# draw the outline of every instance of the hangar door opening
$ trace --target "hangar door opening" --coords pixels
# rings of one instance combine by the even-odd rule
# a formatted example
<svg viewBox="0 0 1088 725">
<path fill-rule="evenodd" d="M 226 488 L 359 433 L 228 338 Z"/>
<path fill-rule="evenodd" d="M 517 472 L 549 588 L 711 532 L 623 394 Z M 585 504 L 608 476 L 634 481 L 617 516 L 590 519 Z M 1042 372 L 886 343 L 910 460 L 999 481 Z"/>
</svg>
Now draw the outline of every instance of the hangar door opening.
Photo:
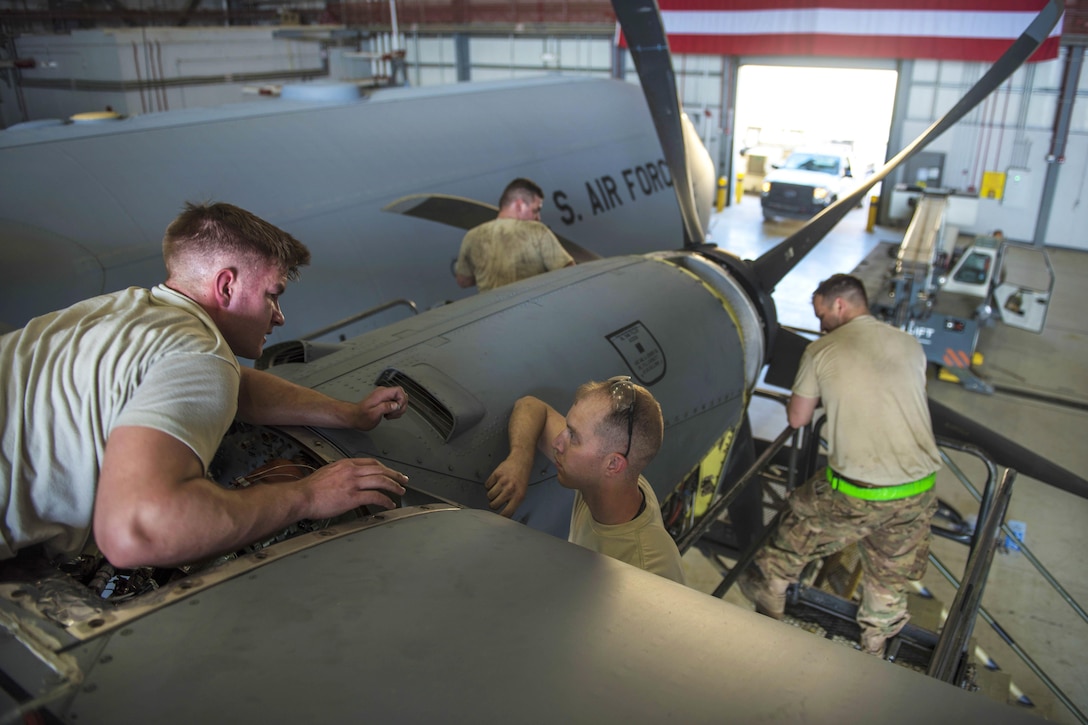
<svg viewBox="0 0 1088 725">
<path fill-rule="evenodd" d="M 744 64 L 739 68 L 735 119 L 734 170 L 744 173 L 743 186 L 746 194 L 760 194 L 764 176 L 776 165 L 782 164 L 792 151 L 801 147 L 834 148 L 848 151 L 851 156 L 855 174 L 860 178 L 882 166 L 886 157 L 898 73 L 890 69 L 814 67 Z"/>
</svg>

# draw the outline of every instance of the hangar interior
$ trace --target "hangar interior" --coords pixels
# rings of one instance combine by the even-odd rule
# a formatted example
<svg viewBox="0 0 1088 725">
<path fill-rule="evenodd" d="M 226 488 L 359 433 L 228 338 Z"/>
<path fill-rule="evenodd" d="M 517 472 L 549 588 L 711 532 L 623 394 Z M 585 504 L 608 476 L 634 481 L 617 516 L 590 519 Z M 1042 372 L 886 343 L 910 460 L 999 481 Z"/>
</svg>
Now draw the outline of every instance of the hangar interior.
<svg viewBox="0 0 1088 725">
<path fill-rule="evenodd" d="M 291 3 L 252 4 L 225 18 L 195 2 L 186 8 L 127 4 L 128 16 L 104 8 L 68 10 L 52 5 L 45 12 L 28 3 L 5 10 L 0 66 L 7 82 L 0 86 L 0 122 L 4 127 L 108 109 L 124 116 L 235 102 L 275 94 L 283 84 L 321 79 L 353 80 L 363 84 L 407 83 L 414 86 L 520 78 L 556 73 L 605 77 L 617 75 L 638 83 L 632 59 L 614 47 L 615 22 L 608 3 L 456 3 L 403 2 L 330 5 L 331 10 L 300 10 Z M 747 150 L 768 143 L 781 159 L 789 143 L 857 142 L 865 166 L 877 165 L 941 116 L 988 67 L 986 63 L 923 57 L 895 59 L 788 55 L 711 55 L 676 52 L 673 61 L 684 109 L 731 187 L 748 166 Z M 923 157 L 895 172 L 880 195 L 880 224 L 905 223 L 919 182 L 952 191 L 960 232 L 977 235 L 1001 228 L 1009 239 L 1084 250 L 1083 176 L 1077 160 L 1088 157 L 1088 81 L 1080 71 L 1085 13 L 1070 1 L 1063 24 L 1061 54 L 1050 60 L 1027 63 L 982 105 L 934 142 Z M 749 109 L 736 107 L 745 65 L 815 69 L 829 96 L 769 128 L 735 125 Z M 871 148 L 883 138 L 882 128 L 866 139 L 854 139 L 856 123 L 840 121 L 842 136 L 814 135 L 815 116 L 856 118 L 871 95 L 850 93 L 850 79 L 835 75 L 835 69 L 882 70 L 896 74 L 894 106 L 884 148 Z M 788 101 L 793 85 L 760 89 L 760 96 Z M 1042 204 L 1049 210 L 1044 221 L 1034 212 Z M 340 14 L 353 20 L 323 26 Z"/>
<path fill-rule="evenodd" d="M 96 111 L 131 117 L 271 97 L 287 83 L 350 80 L 365 85 L 440 85 L 561 73 L 638 80 L 630 57 L 615 48 L 615 19 L 607 2 L 233 3 L 223 12 L 194 2 L 8 3 L 0 17 L 0 124 L 11 129 Z M 1088 36 L 1088 8 L 1069 1 L 1057 57 L 1024 65 L 992 97 L 933 144 L 918 163 L 896 170 L 874 197 L 873 224 L 866 224 L 868 209 L 852 211 L 823 248 L 784 280 L 774 294 L 782 322 L 806 330 L 815 325 L 807 300 L 817 282 L 832 273 L 881 266 L 881 243 L 898 243 L 925 185 L 949 191 L 951 238 L 957 247 L 999 228 L 1009 240 L 1050 251 L 1056 273 L 1051 309 L 1041 336 L 992 325 L 982 329 L 978 349 L 987 359 L 981 369 L 1007 391 L 985 396 L 934 378 L 930 391 L 958 411 L 988 421 L 1007 436 L 1081 474 L 1088 469 L 1082 438 L 1088 419 L 1088 332 L 1082 312 L 1088 272 L 1088 206 L 1082 203 L 1088 181 L 1088 75 L 1080 71 Z M 744 193 L 755 174 L 751 150 L 844 139 L 806 137 L 807 108 L 798 108 L 775 129 L 752 123 L 742 128 L 745 67 L 882 71 L 894 73 L 895 85 L 883 147 L 871 152 L 877 165 L 941 116 L 989 66 L 983 62 L 920 57 L 890 59 L 678 53 L 673 57 L 683 105 L 727 185 L 710 228 L 711 242 L 751 259 L 795 229 L 796 222 L 766 223 L 760 217 L 758 193 Z M 1021 476 L 1016 483 L 1007 518 L 1025 524 L 1024 545 L 997 556 L 983 604 L 1008 632 L 1003 638 L 980 622 L 975 633 L 979 644 L 1008 676 L 1008 700 L 1031 701 L 1035 712 L 1055 722 L 1084 722 L 1041 684 L 1032 664 L 1022 662 L 1014 650 L 1023 649 L 1083 713 L 1088 711 L 1088 626 L 1077 603 L 1088 601 L 1088 583 L 1080 556 L 1088 544 L 1088 501 Z M 695 587 L 713 591 L 722 570 L 694 549 L 684 558 Z M 773 405 L 754 408 L 757 433 L 770 439 L 782 427 L 781 411 Z M 967 515 L 976 506 L 954 480 L 940 479 L 941 493 Z M 849 116 L 870 99 L 835 97 L 824 114 Z M 963 547 L 941 541 L 937 553 L 956 571 L 963 569 Z M 951 591 L 932 568 L 924 584 L 941 599 L 952 600 Z M 1068 598 L 1045 584 L 1049 575 L 1063 586 Z M 1027 560 L 1036 556 L 1049 572 L 1041 575 Z M 738 592 L 726 597 L 746 607 Z M 80 120 L 109 123 L 109 117 Z"/>
</svg>

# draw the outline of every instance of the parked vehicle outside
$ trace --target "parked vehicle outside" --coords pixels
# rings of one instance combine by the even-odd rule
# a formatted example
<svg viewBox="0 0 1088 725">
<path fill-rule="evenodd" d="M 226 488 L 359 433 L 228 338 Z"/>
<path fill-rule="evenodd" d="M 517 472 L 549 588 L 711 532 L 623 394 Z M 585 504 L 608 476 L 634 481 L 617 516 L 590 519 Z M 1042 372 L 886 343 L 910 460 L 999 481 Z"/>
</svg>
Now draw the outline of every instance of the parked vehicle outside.
<svg viewBox="0 0 1088 725">
<path fill-rule="evenodd" d="M 844 152 L 832 149 L 799 149 L 790 154 L 782 165 L 767 174 L 763 182 L 761 201 L 763 216 L 766 221 L 773 221 L 779 217 L 798 219 L 809 219 L 853 189 L 853 170 L 850 157 Z"/>
</svg>

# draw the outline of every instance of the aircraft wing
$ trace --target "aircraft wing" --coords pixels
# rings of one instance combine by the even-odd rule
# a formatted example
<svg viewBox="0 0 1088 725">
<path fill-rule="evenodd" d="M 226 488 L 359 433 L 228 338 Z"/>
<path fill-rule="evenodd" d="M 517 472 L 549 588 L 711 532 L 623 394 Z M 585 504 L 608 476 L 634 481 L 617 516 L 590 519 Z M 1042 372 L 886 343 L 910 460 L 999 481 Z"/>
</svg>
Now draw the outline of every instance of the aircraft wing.
<svg viewBox="0 0 1088 725">
<path fill-rule="evenodd" d="M 1045 458 L 1036 452 L 1004 436 L 985 425 L 969 418 L 930 397 L 929 407 L 935 435 L 972 443 L 987 453 L 999 464 L 1013 469 L 1022 474 L 1083 498 L 1088 498 L 1088 480 Z"/>
<path fill-rule="evenodd" d="M 0 692 L 0 705 L 10 717 L 16 704 L 4 692 L 19 691 L 47 707 L 50 720 L 99 723 L 288 722 L 480 722 L 570 723 L 835 722 L 846 712 L 862 712 L 881 723 L 948 722 L 1031 723 L 1032 715 L 830 642 L 490 513 L 436 504 L 401 509 L 290 540 L 163 587 L 146 597 L 100 611 L 103 604 L 54 596 L 52 606 L 68 603 L 72 619 L 64 630 L 32 611 L 47 585 L 40 581 L 0 585 L 0 619 L 24 633 L 49 632 L 50 636 L 3 637 L 0 651 L 5 677 L 17 686 Z"/>
</svg>

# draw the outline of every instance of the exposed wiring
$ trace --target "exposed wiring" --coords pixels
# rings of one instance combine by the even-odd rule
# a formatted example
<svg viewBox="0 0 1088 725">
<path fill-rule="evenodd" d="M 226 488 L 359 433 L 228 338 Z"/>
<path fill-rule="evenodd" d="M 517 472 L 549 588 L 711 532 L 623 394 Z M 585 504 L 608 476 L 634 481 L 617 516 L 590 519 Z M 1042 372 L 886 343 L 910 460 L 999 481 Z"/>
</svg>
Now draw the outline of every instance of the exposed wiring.
<svg viewBox="0 0 1088 725">
<path fill-rule="evenodd" d="M 244 487 L 257 483 L 271 476 L 290 476 L 292 480 L 300 480 L 316 471 L 316 467 L 303 463 L 283 463 L 256 470 L 247 475 L 237 477 L 232 481 L 239 486 Z M 298 468 L 308 472 L 304 475 L 297 475 Z"/>
</svg>

